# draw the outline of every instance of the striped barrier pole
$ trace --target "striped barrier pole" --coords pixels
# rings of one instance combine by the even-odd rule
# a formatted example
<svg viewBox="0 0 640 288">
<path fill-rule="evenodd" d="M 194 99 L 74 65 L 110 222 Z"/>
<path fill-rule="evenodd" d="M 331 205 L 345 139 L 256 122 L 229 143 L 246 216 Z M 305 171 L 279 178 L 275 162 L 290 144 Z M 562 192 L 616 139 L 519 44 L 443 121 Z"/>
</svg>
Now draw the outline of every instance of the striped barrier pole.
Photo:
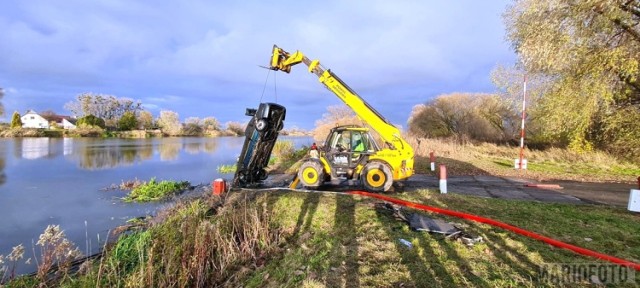
<svg viewBox="0 0 640 288">
<path fill-rule="evenodd" d="M 440 193 L 442 194 L 446 194 L 447 192 L 447 183 L 446 168 L 444 164 L 440 164 L 442 165 L 439 165 L 439 185 Z"/>
<path fill-rule="evenodd" d="M 434 151 L 431 151 L 430 154 L 430 167 L 431 171 L 435 171 L 435 158 Z M 640 178 L 639 176 L 639 180 L 640 182 Z"/>
<path fill-rule="evenodd" d="M 526 87 L 527 89 L 526 82 L 526 74 L 524 77 L 523 93 L 522 112 L 521 126 L 520 149 L 519 160 L 516 166 L 517 169 L 522 170 L 523 168 L 526 169 L 526 165 L 523 166 L 524 158 L 524 146 L 525 128 L 524 130 L 525 125 L 525 121 L 526 113 L 525 115 L 526 99 Z"/>
</svg>

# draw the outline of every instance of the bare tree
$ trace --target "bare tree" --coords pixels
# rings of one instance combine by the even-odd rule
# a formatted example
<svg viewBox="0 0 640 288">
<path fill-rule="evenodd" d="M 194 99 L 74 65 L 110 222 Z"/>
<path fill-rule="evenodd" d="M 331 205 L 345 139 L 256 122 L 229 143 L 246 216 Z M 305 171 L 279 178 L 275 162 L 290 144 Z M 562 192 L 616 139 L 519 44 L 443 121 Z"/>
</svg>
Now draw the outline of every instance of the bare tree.
<svg viewBox="0 0 640 288">
<path fill-rule="evenodd" d="M 178 113 L 172 111 L 166 110 L 162 110 L 158 119 L 158 124 L 163 132 L 171 136 L 175 136 L 180 135 L 182 129 L 179 119 Z"/>
</svg>

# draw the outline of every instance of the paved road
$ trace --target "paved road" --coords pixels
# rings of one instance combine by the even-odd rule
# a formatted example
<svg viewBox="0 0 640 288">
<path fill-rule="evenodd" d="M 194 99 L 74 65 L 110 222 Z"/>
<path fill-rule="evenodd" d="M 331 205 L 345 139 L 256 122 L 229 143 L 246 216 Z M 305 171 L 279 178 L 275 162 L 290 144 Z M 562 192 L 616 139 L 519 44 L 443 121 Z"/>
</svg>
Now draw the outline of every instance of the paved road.
<svg viewBox="0 0 640 288">
<path fill-rule="evenodd" d="M 631 188 L 636 190 L 638 185 L 614 183 L 596 183 L 569 181 L 539 182 L 527 179 L 511 177 L 481 176 L 454 176 L 447 179 L 447 191 L 451 193 L 483 197 L 533 201 L 578 204 L 599 204 L 623 207 L 627 207 Z M 439 180 L 433 176 L 422 174 L 417 174 L 404 182 L 404 191 L 414 191 L 418 189 L 439 189 Z M 267 187 L 278 187 L 287 186 L 293 176 L 280 174 L 278 175 L 271 175 L 267 181 Z M 527 184 L 543 184 L 547 185 L 556 184 L 562 188 L 556 189 L 547 189 L 524 186 Z M 341 186 L 332 189 L 344 190 L 349 188 Z"/>
<path fill-rule="evenodd" d="M 559 181 L 539 183 L 529 179 L 488 176 L 458 176 L 447 179 L 447 189 L 449 193 L 453 193 L 485 197 L 562 203 L 579 204 L 591 203 L 627 207 L 630 190 L 638 188 L 631 184 L 607 183 L 595 183 L 568 181 Z M 410 191 L 415 189 L 426 188 L 439 189 L 439 181 L 436 177 L 419 174 L 413 176 L 406 183 L 405 191 Z M 544 189 L 524 186 L 528 184 L 558 184 L 561 189 Z"/>
</svg>

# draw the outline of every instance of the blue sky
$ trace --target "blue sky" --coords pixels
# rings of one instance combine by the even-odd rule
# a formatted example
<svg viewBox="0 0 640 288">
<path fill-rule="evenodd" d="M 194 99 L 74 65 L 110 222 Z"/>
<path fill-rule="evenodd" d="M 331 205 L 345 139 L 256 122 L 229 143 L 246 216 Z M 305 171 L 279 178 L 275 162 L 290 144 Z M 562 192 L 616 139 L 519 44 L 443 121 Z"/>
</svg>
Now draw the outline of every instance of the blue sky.
<svg viewBox="0 0 640 288">
<path fill-rule="evenodd" d="M 454 92 L 494 92 L 489 73 L 498 64 L 509 65 L 515 61 L 515 55 L 506 40 L 501 15 L 509 1 L 180 1 L 81 0 L 53 1 L 42 0 L 20 1 L 3 1 L 0 5 L 0 85 L 7 92 L 2 101 L 6 109 L 5 122 L 13 112 L 53 110 L 61 114 L 69 114 L 63 106 L 84 92 L 107 94 L 140 100 L 156 117 L 161 109 L 179 112 L 180 118 L 213 116 L 223 123 L 230 121 L 246 122 L 244 108 L 257 106 L 259 102 L 278 102 L 288 108 L 286 128 L 297 127 L 310 130 L 330 105 L 338 105 L 342 103 L 301 65 L 294 67 L 291 74 L 273 73 L 258 66 L 268 64 L 273 43 L 290 52 L 299 50 L 333 71 L 389 120 L 404 127 L 413 106 L 439 95 Z"/>
</svg>

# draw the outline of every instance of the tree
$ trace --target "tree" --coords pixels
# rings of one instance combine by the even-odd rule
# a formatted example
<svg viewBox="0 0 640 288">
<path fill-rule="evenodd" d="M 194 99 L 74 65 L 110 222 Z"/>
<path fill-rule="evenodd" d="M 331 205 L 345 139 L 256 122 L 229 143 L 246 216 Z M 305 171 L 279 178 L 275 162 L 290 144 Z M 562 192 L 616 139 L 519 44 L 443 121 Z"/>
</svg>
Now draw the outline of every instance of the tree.
<svg viewBox="0 0 640 288">
<path fill-rule="evenodd" d="M 39 115 L 44 116 L 51 116 L 58 115 L 52 110 L 46 110 L 41 112 L 40 111 Z"/>
<path fill-rule="evenodd" d="M 179 115 L 175 112 L 167 110 L 162 110 L 158 119 L 157 122 L 159 126 L 165 134 L 172 136 L 180 135 L 182 128 L 179 119 Z"/>
<path fill-rule="evenodd" d="M 227 122 L 226 125 L 227 128 L 225 129 L 228 131 L 232 134 L 236 136 L 240 136 L 244 134 L 245 132 L 245 127 L 241 123 L 235 122 Z"/>
<path fill-rule="evenodd" d="M 127 112 L 133 112 L 134 114 L 141 110 L 141 103 L 128 98 L 121 98 L 111 95 L 88 93 L 82 93 L 77 96 L 77 100 L 65 104 L 65 109 L 69 110 L 73 115 L 78 116 L 94 115 L 96 117 L 101 118 L 110 126 L 114 126 L 121 117 Z"/>
<path fill-rule="evenodd" d="M 189 136 L 201 136 L 203 132 L 202 121 L 200 118 L 196 117 L 190 117 L 185 120 L 185 124 L 183 130 L 183 134 Z"/>
<path fill-rule="evenodd" d="M 118 120 L 118 127 L 120 130 L 127 131 L 131 130 L 137 127 L 138 123 L 135 115 L 134 112 L 128 111 L 129 112 L 125 112 L 123 116 Z"/>
<path fill-rule="evenodd" d="M 14 111 L 11 122 L 10 126 L 12 129 L 15 128 L 22 128 L 23 123 L 22 123 L 21 119 L 21 115 L 16 111 Z"/>
<path fill-rule="evenodd" d="M 594 145 L 606 148 L 614 143 L 608 141 L 622 136 L 631 137 L 635 132 L 624 135 L 607 135 L 607 137 L 594 137 L 596 131 L 617 134 L 616 129 L 600 129 L 604 127 L 612 127 L 620 117 L 609 117 L 616 114 L 625 113 L 629 119 L 635 117 L 640 111 L 640 2 L 623 0 L 574 1 L 570 0 L 519 0 L 509 7 L 504 16 L 508 37 L 521 60 L 527 73 L 535 74 L 539 73 L 551 78 L 550 90 L 540 99 L 540 122 L 549 136 L 557 141 L 564 142 L 576 150 L 589 149 Z M 640 125 L 635 125 L 635 129 L 640 130 Z"/>
<path fill-rule="evenodd" d="M 92 127 L 96 127 L 105 128 L 105 122 L 104 120 L 93 115 L 88 115 L 78 119 L 77 124 L 77 126 L 82 127 L 80 126 Z"/>
<path fill-rule="evenodd" d="M 212 117 L 208 117 L 203 119 L 203 127 L 206 132 L 220 131 L 221 129 L 219 121 L 216 118 Z"/>
<path fill-rule="evenodd" d="M 440 96 L 425 104 L 415 105 L 409 119 L 409 133 L 419 137 L 454 137 L 462 141 L 469 139 L 496 142 L 511 139 L 513 136 L 505 125 L 505 120 L 514 117 L 506 104 L 499 96 L 491 94 L 454 93 Z"/>
<path fill-rule="evenodd" d="M 343 125 L 364 125 L 363 121 L 361 121 L 355 114 L 352 109 L 344 105 L 336 105 L 327 107 L 327 113 L 324 113 L 321 119 L 317 120 L 315 124 L 315 128 L 312 133 L 315 140 L 320 141 L 324 140 L 327 136 L 332 128 Z"/>
<path fill-rule="evenodd" d="M 5 93 L 3 88 L 1 86 L 0 88 L 0 100 L 4 97 Z M 3 104 L 0 103 L 0 116 L 3 116 L 5 111 L 4 112 L 4 108 Z"/>
<path fill-rule="evenodd" d="M 141 129 L 148 129 L 153 127 L 153 116 L 150 111 L 143 110 L 138 114 L 138 118 L 137 120 L 138 124 Z"/>
</svg>

